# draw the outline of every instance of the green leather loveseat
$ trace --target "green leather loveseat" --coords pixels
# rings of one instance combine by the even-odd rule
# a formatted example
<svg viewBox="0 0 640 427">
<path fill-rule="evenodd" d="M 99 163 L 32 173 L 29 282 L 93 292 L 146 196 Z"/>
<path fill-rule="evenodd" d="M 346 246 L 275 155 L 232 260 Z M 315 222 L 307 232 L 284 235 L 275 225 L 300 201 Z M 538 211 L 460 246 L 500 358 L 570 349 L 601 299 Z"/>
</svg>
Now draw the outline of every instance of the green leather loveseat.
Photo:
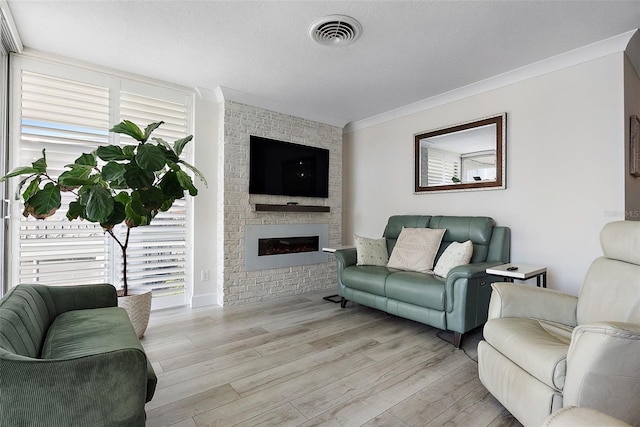
<svg viewBox="0 0 640 427">
<path fill-rule="evenodd" d="M 117 306 L 116 289 L 111 285 L 59 286 L 25 285 L 14 286 L 0 301 L 0 425 L 16 427 L 23 426 L 145 426 L 144 404 L 153 397 L 157 379 L 125 311 Z"/>
<path fill-rule="evenodd" d="M 383 266 L 357 265 L 357 253 L 355 247 L 335 251 L 338 269 L 338 291 L 343 309 L 348 300 L 442 329 L 454 332 L 454 345 L 459 348 L 464 333 L 486 323 L 491 292 L 491 282 L 503 280 L 486 274 L 486 268 L 510 262 L 510 228 L 496 226 L 493 218 L 485 217 L 401 215 L 390 217 L 383 234 L 390 255 L 403 228 L 428 228 L 445 230 L 435 261 L 439 258 L 448 246 L 454 241 L 461 242 L 472 240 L 473 252 L 470 263 L 452 268 L 445 277 L 439 277 L 434 274 L 399 270 Z"/>
</svg>

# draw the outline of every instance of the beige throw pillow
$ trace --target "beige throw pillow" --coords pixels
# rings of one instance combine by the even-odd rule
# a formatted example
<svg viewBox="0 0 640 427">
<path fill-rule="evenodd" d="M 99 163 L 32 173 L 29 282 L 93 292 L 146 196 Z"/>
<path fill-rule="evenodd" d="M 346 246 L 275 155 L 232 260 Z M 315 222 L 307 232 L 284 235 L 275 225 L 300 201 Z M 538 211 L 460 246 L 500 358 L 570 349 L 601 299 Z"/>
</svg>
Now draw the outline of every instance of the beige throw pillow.
<svg viewBox="0 0 640 427">
<path fill-rule="evenodd" d="M 400 233 L 395 246 L 392 252 L 387 266 L 391 268 L 426 273 L 430 272 L 433 267 L 434 260 L 437 253 L 443 236 L 446 230 L 442 229 L 416 228 L 403 228 Z"/>
<path fill-rule="evenodd" d="M 434 274 L 441 277 L 446 277 L 449 271 L 456 266 L 465 265 L 469 263 L 472 257 L 473 251 L 473 243 L 469 240 L 462 243 L 458 242 L 452 242 L 446 249 L 440 257 L 434 269 Z"/>
<path fill-rule="evenodd" d="M 387 249 L 386 238 L 374 239 L 354 235 L 354 239 L 356 244 L 357 258 L 357 265 L 387 266 L 386 265 L 389 259 Z"/>
</svg>

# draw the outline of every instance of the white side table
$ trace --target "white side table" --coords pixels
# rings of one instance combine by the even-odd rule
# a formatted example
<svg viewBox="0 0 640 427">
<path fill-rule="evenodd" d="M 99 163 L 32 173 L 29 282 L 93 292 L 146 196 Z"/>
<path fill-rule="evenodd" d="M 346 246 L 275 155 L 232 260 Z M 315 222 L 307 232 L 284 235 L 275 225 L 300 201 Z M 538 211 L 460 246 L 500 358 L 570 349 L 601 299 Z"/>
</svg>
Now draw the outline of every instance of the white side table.
<svg viewBox="0 0 640 427">
<path fill-rule="evenodd" d="M 516 279 L 525 280 L 536 277 L 537 286 L 545 288 L 547 287 L 546 274 L 547 276 L 547 267 L 528 265 L 517 263 L 510 263 L 489 268 L 486 269 L 486 273 L 497 276 L 504 277 L 507 282 L 512 282 Z"/>
<path fill-rule="evenodd" d="M 336 246 L 328 247 L 323 247 L 321 251 L 329 253 L 335 253 L 337 249 L 338 250 L 343 249 L 353 248 L 356 246 L 342 245 L 334 245 Z M 331 295 L 323 297 L 323 299 L 334 303 L 338 303 L 342 302 L 338 294 L 334 294 L 336 295 Z"/>
</svg>

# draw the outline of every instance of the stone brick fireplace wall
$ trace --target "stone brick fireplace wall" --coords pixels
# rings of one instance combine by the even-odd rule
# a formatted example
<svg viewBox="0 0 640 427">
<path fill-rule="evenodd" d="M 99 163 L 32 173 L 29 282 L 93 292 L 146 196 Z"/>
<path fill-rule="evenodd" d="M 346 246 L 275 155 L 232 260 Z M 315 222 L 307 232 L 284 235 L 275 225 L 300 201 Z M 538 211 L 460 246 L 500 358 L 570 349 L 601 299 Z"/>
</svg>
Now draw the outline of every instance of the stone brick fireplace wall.
<svg viewBox="0 0 640 427">
<path fill-rule="evenodd" d="M 218 227 L 217 293 L 219 302 L 223 305 L 235 305 L 325 289 L 330 293 L 336 293 L 336 267 L 334 258 L 329 256 L 328 261 L 323 263 L 250 271 L 245 270 L 245 225 L 329 224 L 329 245 L 341 244 L 342 200 L 342 129 L 337 127 L 251 106 L 233 101 L 225 100 L 221 113 L 220 142 L 218 164 L 218 212 L 220 220 Z M 268 138 L 323 148 L 330 149 L 329 199 L 315 198 L 257 195 L 249 195 L 249 135 L 255 135 Z M 330 207 L 330 212 L 263 212 L 255 210 L 255 204 L 285 204 L 294 201 L 302 205 L 318 205 Z"/>
</svg>

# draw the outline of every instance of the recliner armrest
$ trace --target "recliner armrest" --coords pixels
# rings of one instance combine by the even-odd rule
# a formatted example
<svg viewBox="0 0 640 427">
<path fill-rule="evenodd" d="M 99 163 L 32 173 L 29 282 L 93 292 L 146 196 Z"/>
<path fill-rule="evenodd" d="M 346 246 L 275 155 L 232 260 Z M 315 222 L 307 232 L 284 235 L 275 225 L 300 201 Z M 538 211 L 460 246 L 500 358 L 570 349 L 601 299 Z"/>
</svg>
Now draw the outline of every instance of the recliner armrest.
<svg viewBox="0 0 640 427">
<path fill-rule="evenodd" d="M 567 373 L 563 392 L 565 405 L 586 406 L 610 413 L 632 425 L 640 425 L 640 407 L 637 403 L 637 398 L 640 388 L 640 324 L 620 322 L 601 322 L 577 326 L 574 330 L 567 357 Z"/>
<path fill-rule="evenodd" d="M 492 284 L 493 291 L 491 296 L 488 316 L 489 320 L 495 318 L 513 317 L 520 318 L 534 318 L 562 324 L 573 327 L 577 325 L 576 315 L 578 298 L 568 294 L 548 289 L 503 282 L 497 282 Z"/>
</svg>

